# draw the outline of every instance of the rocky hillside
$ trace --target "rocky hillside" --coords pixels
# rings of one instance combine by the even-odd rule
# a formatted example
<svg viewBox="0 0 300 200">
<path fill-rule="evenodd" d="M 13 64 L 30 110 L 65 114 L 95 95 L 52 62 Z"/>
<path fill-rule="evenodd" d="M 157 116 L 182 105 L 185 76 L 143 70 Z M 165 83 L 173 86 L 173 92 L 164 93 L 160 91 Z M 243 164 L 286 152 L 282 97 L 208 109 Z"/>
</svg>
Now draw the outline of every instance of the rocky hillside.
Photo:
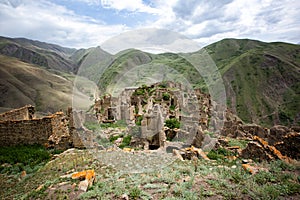
<svg viewBox="0 0 300 200">
<path fill-rule="evenodd" d="M 65 109 L 72 105 L 72 100 L 74 100 L 84 108 L 88 108 L 93 101 L 90 99 L 94 94 L 92 85 L 96 85 L 89 80 L 80 76 L 75 76 L 82 63 L 82 58 L 91 51 L 83 49 L 79 50 L 67 48 L 52 44 L 20 38 L 13 39 L 11 38 L 0 37 L 0 72 L 1 70 L 0 91 L 1 96 L 0 103 L 0 110 L 3 111 L 13 108 L 17 108 L 29 104 L 36 106 L 38 111 L 46 113 L 58 111 L 60 109 Z M 74 84 L 77 86 L 75 90 Z"/>
</svg>

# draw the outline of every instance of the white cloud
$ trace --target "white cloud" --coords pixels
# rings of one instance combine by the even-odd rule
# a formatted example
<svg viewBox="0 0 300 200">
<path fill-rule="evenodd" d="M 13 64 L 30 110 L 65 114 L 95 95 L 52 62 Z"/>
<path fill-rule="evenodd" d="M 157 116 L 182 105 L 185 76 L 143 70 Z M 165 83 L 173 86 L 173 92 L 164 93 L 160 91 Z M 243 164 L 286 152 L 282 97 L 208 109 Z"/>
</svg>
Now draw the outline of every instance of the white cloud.
<svg viewBox="0 0 300 200">
<path fill-rule="evenodd" d="M 250 38 L 266 41 L 283 41 L 296 43 L 300 40 L 299 36 L 300 28 L 300 17 L 298 13 L 300 9 L 300 2 L 296 0 L 275 1 L 277 0 L 255 0 L 251 1 L 241 0 L 227 0 L 223 1 L 213 0 L 206 2 L 193 0 L 191 1 L 179 0 L 174 2 L 170 5 L 172 10 L 165 9 L 165 11 L 170 17 L 165 19 L 163 17 L 155 22 L 156 25 L 177 31 L 197 41 L 202 45 L 206 45 L 217 41 L 227 37 L 234 38 Z"/>
<path fill-rule="evenodd" d="M 47 1 L 25 1 L 19 1 L 18 6 L 11 6 L 11 4 L 0 2 L 0 15 L 1 19 L 0 26 L 0 34 L 5 36 L 14 37 L 25 37 L 38 40 L 55 43 L 65 46 L 81 48 L 95 46 L 99 44 L 112 36 L 120 33 L 128 29 L 128 27 L 121 25 L 108 25 L 101 21 L 85 16 L 78 16 L 73 12 L 65 8 L 65 7 L 54 4 Z"/>
<path fill-rule="evenodd" d="M 119 13 L 125 16 L 128 13 L 130 17 L 121 17 L 118 22 L 110 22 L 114 20 L 107 18 L 101 18 L 101 13 L 96 18 L 91 15 L 79 15 L 78 13 L 90 12 L 88 10 L 80 12 L 76 12 L 72 6 L 63 6 L 50 2 L 53 0 L 0 0 L 0 35 L 12 37 L 25 37 L 72 47 L 88 47 L 100 45 L 104 41 L 124 31 L 145 28 L 159 28 L 166 29 L 177 32 L 193 39 L 203 45 L 220 40 L 226 37 L 235 38 L 249 38 L 267 41 L 282 41 L 298 43 L 300 40 L 299 36 L 300 18 L 299 14 L 300 4 L 298 0 L 284 0 L 280 1 L 272 0 L 255 0 L 251 1 L 241 0 L 227 0 L 221 1 L 217 0 L 203 1 L 193 0 L 189 1 L 183 0 L 154 0 L 145 2 L 141 0 L 69 0 L 72 2 L 78 2 L 85 3 L 91 7 L 100 6 L 106 1 L 108 8 L 103 11 L 111 13 L 112 18 Z M 137 19 L 135 23 L 134 15 L 130 15 L 130 13 L 138 13 L 148 15 L 143 19 Z M 129 18 L 131 23 L 126 23 Z M 63 0 L 64 4 L 69 1 Z M 127 26 L 122 24 L 131 24 Z"/>
</svg>

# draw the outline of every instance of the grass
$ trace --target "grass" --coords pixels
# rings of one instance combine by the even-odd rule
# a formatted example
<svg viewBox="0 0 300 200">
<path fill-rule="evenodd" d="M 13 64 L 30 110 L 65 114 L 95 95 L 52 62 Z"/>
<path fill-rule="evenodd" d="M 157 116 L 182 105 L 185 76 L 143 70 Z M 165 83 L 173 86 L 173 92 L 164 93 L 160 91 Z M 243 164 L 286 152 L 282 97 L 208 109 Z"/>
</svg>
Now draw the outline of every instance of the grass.
<svg viewBox="0 0 300 200">
<path fill-rule="evenodd" d="M 228 145 L 231 146 L 238 146 L 242 149 L 246 148 L 246 147 L 249 142 L 250 141 L 237 139 L 233 138 L 230 138 L 229 142 L 228 140 Z"/>
<path fill-rule="evenodd" d="M 84 126 L 90 130 L 94 131 L 98 131 L 102 129 L 113 128 L 126 128 L 127 126 L 126 122 L 123 120 L 119 120 L 113 123 L 101 123 L 88 121 L 84 123 Z"/>
<path fill-rule="evenodd" d="M 0 177 L 4 183 L 1 189 L 0 196 L 1 199 L 46 199 L 51 197 L 57 199 L 70 198 L 70 195 L 76 193 L 78 198 L 83 199 L 118 199 L 125 195 L 132 199 L 203 199 L 207 198 L 242 199 L 246 198 L 255 199 L 276 199 L 295 195 L 299 194 L 300 188 L 298 171 L 299 173 L 300 168 L 285 163 L 281 161 L 274 161 L 270 163 L 255 163 L 259 166 L 268 169 L 268 171 L 262 171 L 254 175 L 252 175 L 242 169 L 240 160 L 234 161 L 235 168 L 231 167 L 233 163 L 230 163 L 223 159 L 207 161 L 203 160 L 198 160 L 196 168 L 194 161 L 181 161 L 177 160 L 171 163 L 167 166 L 147 173 L 121 173 L 101 163 L 101 159 L 95 159 L 92 152 L 85 150 L 72 150 L 61 154 L 54 160 L 48 163 L 30 176 L 20 181 L 16 181 L 14 187 L 6 188 L 8 179 L 3 179 L 3 173 Z M 97 180 L 91 188 L 85 193 L 78 191 L 77 185 L 73 190 L 70 186 L 74 184 L 78 185 L 79 181 L 60 177 L 66 174 L 71 170 L 79 171 L 85 169 L 94 169 L 97 176 Z M 69 188 L 65 189 L 59 186 L 64 181 Z M 42 189 L 37 191 L 36 187 L 43 185 Z M 55 192 L 51 192 L 50 188 L 56 188 Z M 226 154 L 226 152 L 218 152 L 221 154 Z"/>
<path fill-rule="evenodd" d="M 33 173 L 37 171 L 45 162 L 49 161 L 50 157 L 50 152 L 46 150 L 43 146 L 39 145 L 33 145 L 29 146 L 25 146 L 7 147 L 1 147 L 0 150 L 0 172 L 2 173 L 15 174 L 19 173 L 24 170 L 28 173 Z"/>
</svg>

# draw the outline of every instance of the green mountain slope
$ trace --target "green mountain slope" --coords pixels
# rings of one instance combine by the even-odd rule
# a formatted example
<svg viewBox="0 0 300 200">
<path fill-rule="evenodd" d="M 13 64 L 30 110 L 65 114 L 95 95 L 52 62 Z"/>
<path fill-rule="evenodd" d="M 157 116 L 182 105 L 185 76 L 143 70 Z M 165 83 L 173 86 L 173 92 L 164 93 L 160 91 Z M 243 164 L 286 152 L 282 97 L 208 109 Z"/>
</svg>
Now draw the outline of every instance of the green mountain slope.
<svg viewBox="0 0 300 200">
<path fill-rule="evenodd" d="M 281 43 L 267 43 L 251 40 L 226 39 L 205 47 L 216 63 L 223 77 L 225 83 L 228 102 L 229 107 L 233 110 L 246 122 L 253 122 L 264 125 L 283 124 L 287 125 L 298 122 L 299 124 L 300 108 L 300 46 L 291 44 Z"/>
<path fill-rule="evenodd" d="M 171 53 L 155 54 L 146 53 L 139 50 L 132 49 L 121 52 L 114 56 L 114 59 L 111 63 L 104 71 L 98 82 L 98 85 L 101 91 L 106 91 L 111 92 L 111 88 L 118 87 L 118 84 L 126 84 L 123 86 L 140 86 L 143 84 L 151 84 L 162 81 L 168 81 L 187 82 L 191 84 L 191 87 L 198 88 L 204 87 L 204 83 L 202 79 L 199 75 L 196 69 L 186 59 L 179 55 Z"/>
<path fill-rule="evenodd" d="M 300 109 L 300 89 L 299 85 L 300 75 L 300 46 L 291 44 L 281 43 L 266 43 L 259 41 L 244 39 L 225 39 L 205 47 L 206 51 L 214 61 L 224 81 L 227 97 L 227 104 L 240 118 L 249 123 L 255 123 L 270 126 L 274 124 L 283 124 L 287 125 L 299 123 Z M 178 54 L 166 53 L 157 55 L 143 52 L 138 50 L 126 50 L 115 55 L 113 61 L 99 78 L 98 85 L 102 90 L 110 92 L 122 84 L 129 86 L 136 86 L 149 83 L 154 80 L 146 80 L 153 77 L 156 81 L 168 79 L 169 80 L 180 81 L 180 77 L 185 79 L 195 88 L 200 88 L 205 91 L 207 87 L 204 82 L 201 76 L 189 61 L 189 56 L 195 55 L 200 52 L 188 54 Z M 210 74 L 212 78 L 216 77 L 215 74 Z"/>
<path fill-rule="evenodd" d="M 78 50 L 72 54 L 71 59 L 76 63 L 78 67 L 77 74 L 78 75 L 86 77 L 95 82 L 97 82 L 103 71 L 112 61 L 114 57 L 110 54 L 106 52 L 99 47 L 94 47 L 92 48 L 86 49 L 82 49 Z"/>
</svg>

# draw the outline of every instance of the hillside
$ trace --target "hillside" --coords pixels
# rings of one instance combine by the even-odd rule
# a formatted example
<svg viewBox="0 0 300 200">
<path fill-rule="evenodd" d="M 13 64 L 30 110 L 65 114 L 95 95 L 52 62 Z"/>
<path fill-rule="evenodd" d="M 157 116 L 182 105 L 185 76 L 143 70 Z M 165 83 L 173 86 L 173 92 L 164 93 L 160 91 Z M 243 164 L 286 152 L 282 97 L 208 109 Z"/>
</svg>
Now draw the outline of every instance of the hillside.
<svg viewBox="0 0 300 200">
<path fill-rule="evenodd" d="M 0 92 L 1 96 L 0 103 L 0 110 L 4 111 L 10 108 L 17 108 L 29 104 L 34 105 L 38 111 L 46 113 L 49 112 L 55 112 L 61 109 L 65 110 L 72 105 L 72 100 L 73 98 L 82 103 L 83 108 L 91 104 L 89 97 L 91 94 L 90 88 L 81 88 L 81 91 L 77 90 L 73 90 L 73 85 L 74 75 L 67 74 L 62 72 L 55 74 L 34 65 L 23 62 L 15 58 L 0 55 Z M 91 82 L 86 79 L 78 78 L 77 82 Z"/>
<path fill-rule="evenodd" d="M 91 47 L 93 48 L 85 49 L 81 49 L 74 52 L 70 58 L 76 63 L 78 67 L 77 74 L 78 75 L 86 77 L 95 82 L 97 82 L 99 79 L 105 68 L 112 62 L 113 58 L 113 56 L 103 50 L 99 47 Z"/>
<path fill-rule="evenodd" d="M 130 49 L 119 53 L 115 55 L 113 60 L 111 63 L 103 73 L 101 77 L 99 78 L 98 85 L 101 91 L 106 91 L 111 92 L 116 87 L 140 86 L 144 84 L 149 85 L 157 82 L 166 81 L 172 81 L 176 80 L 177 82 L 186 83 L 190 83 L 191 87 L 198 88 L 205 88 L 203 80 L 199 75 L 196 69 L 185 59 L 179 55 L 174 53 L 152 54 L 138 50 L 134 49 Z"/>
<path fill-rule="evenodd" d="M 299 123 L 300 93 L 300 87 L 299 83 L 300 77 L 300 46 L 291 44 L 276 42 L 278 43 L 267 43 L 251 40 L 226 39 L 210 45 L 205 48 L 211 56 L 222 73 L 226 88 L 227 96 L 227 102 L 231 109 L 235 111 L 245 122 L 252 122 L 269 126 L 273 124 L 283 124 L 288 125 L 294 123 Z"/>
<path fill-rule="evenodd" d="M 37 65 L 49 70 L 54 70 L 71 73 L 75 73 L 77 70 L 77 64 L 69 58 L 77 49 L 73 49 L 57 46 L 59 45 L 50 44 L 42 42 L 30 40 L 22 38 L 18 38 L 14 39 L 10 38 L 0 37 L 0 54 L 8 56 L 17 58 L 27 63 Z"/>
</svg>

